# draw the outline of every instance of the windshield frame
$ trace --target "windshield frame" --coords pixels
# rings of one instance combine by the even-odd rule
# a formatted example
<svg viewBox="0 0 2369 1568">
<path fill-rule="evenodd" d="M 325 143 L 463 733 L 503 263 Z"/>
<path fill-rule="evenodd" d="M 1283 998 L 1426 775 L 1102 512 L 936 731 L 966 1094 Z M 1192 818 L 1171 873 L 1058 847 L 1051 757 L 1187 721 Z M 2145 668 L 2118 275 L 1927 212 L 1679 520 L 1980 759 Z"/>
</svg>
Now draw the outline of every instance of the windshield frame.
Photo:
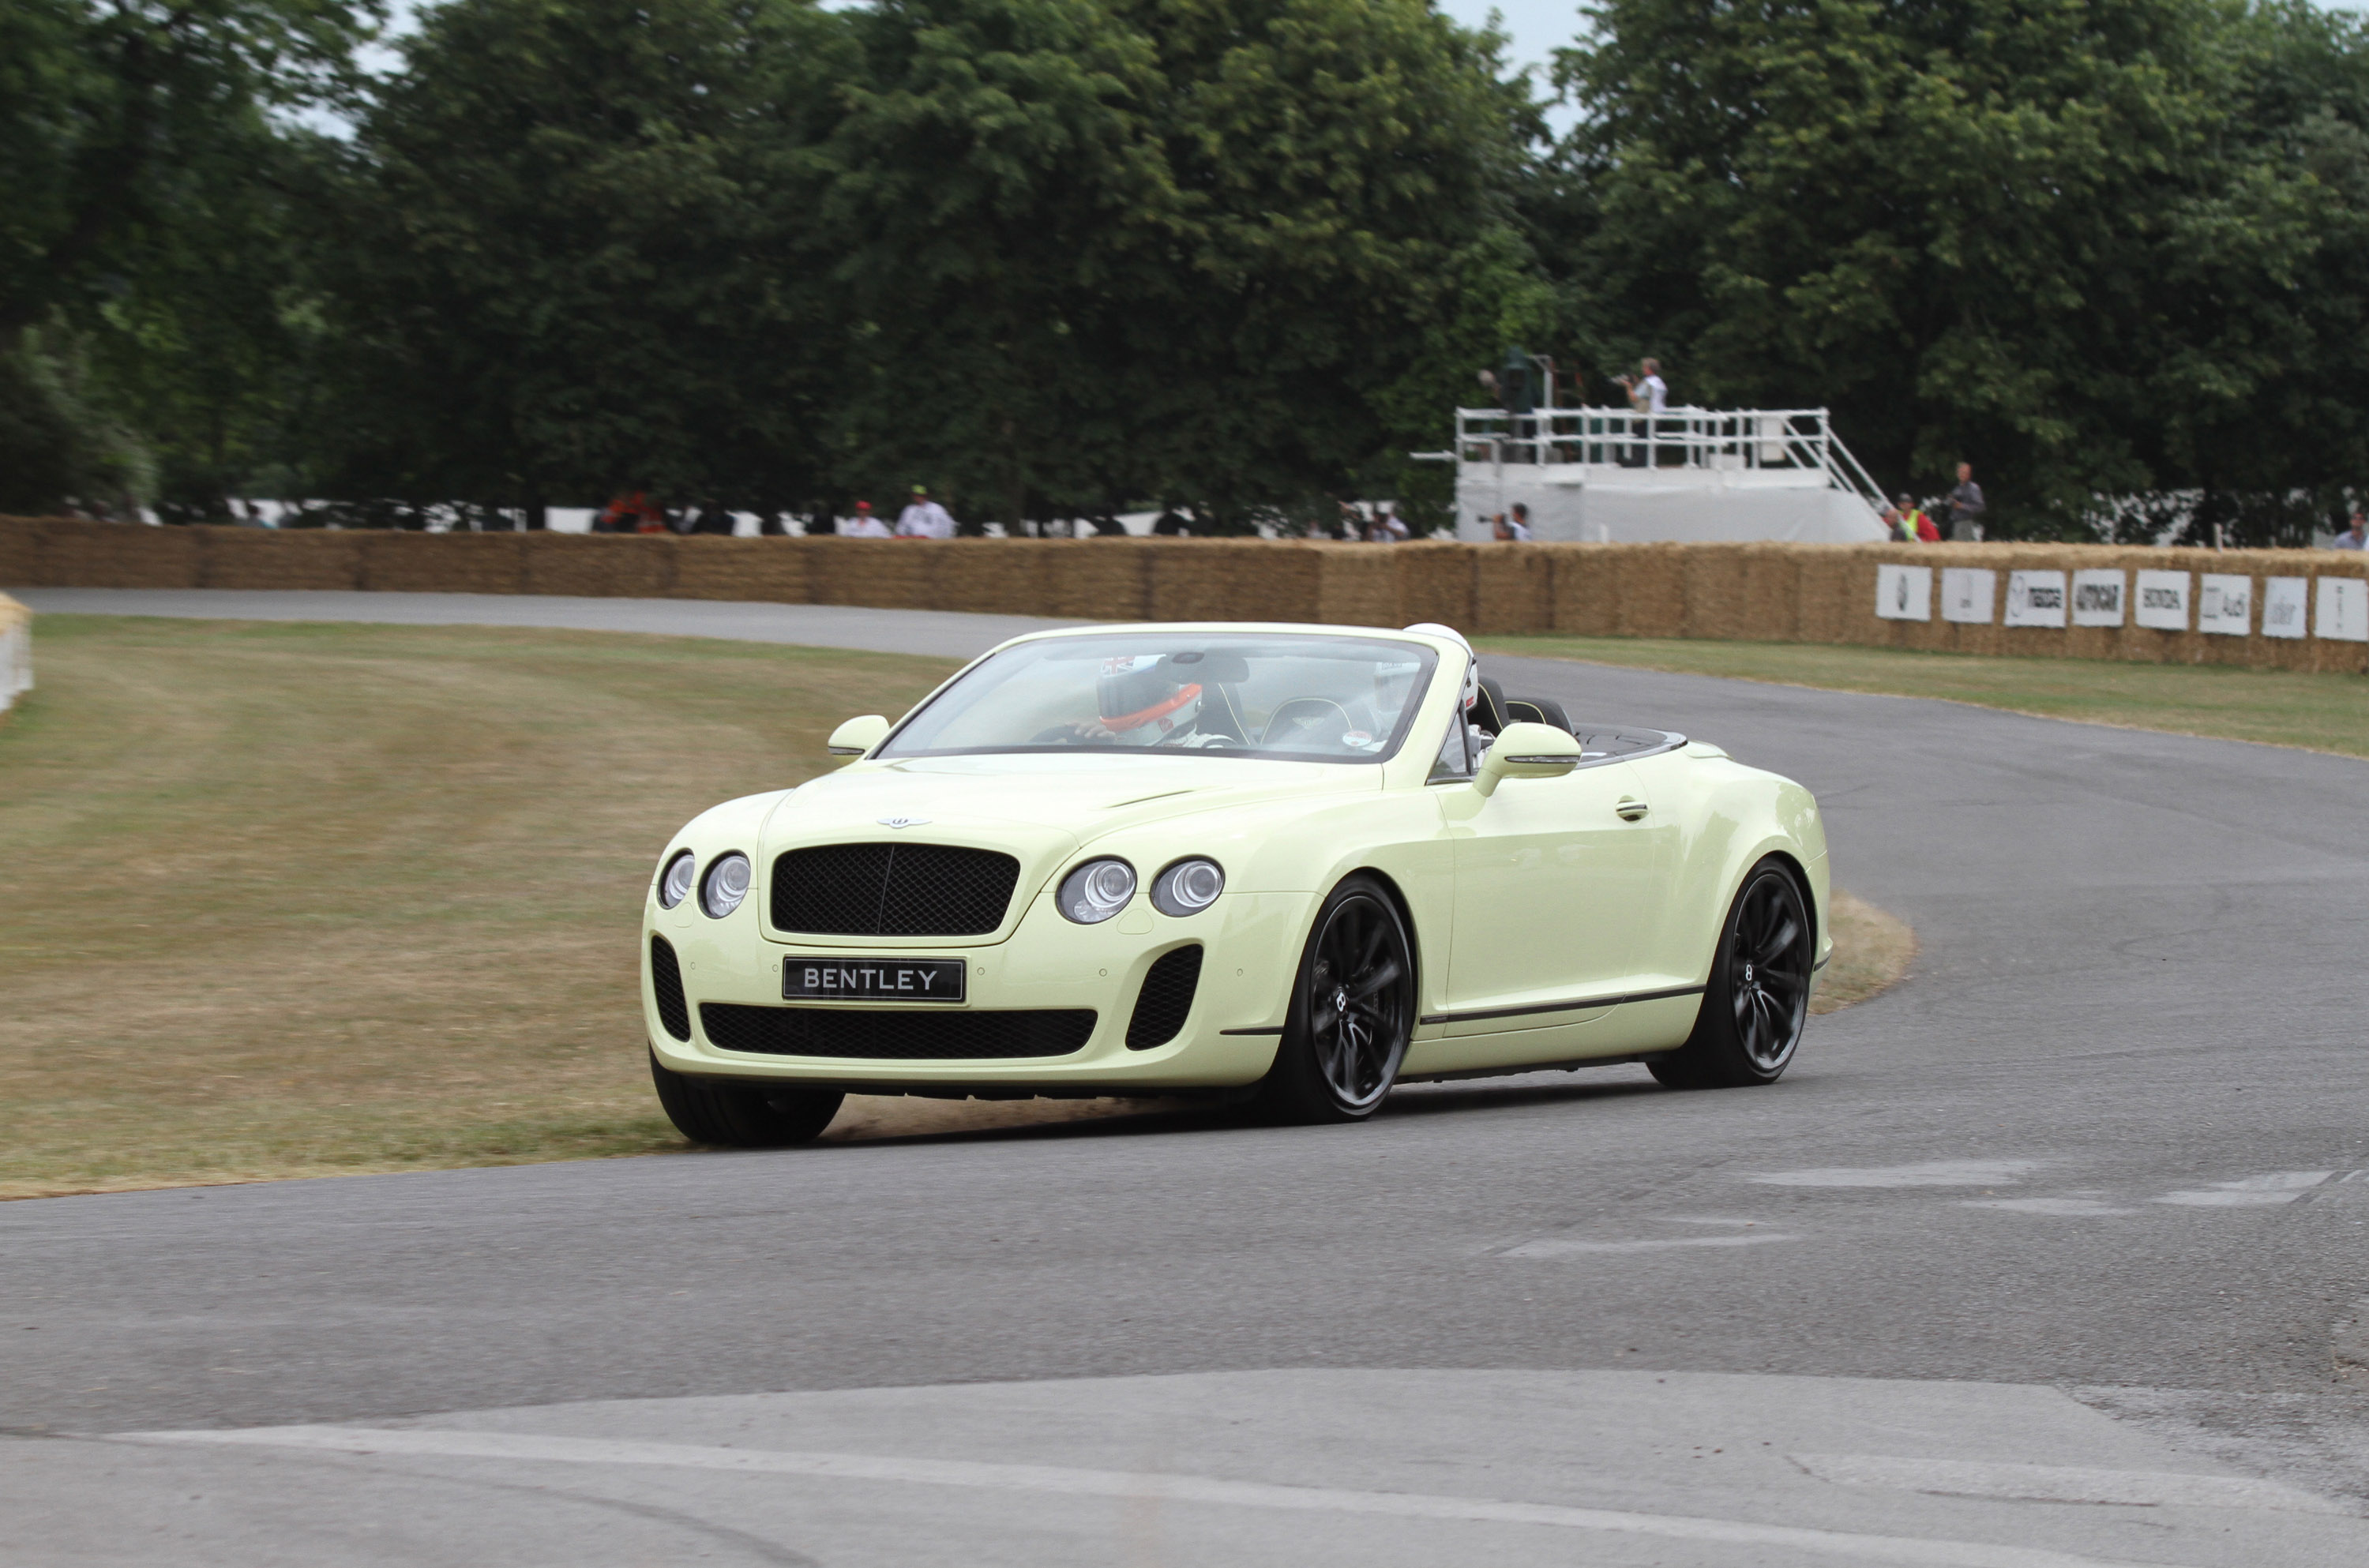
<svg viewBox="0 0 2369 1568">
<path fill-rule="evenodd" d="M 1219 627 L 1169 627 L 1153 625 L 1101 627 L 1006 644 L 972 662 L 904 715 L 869 754 L 869 761 L 897 762 L 962 757 L 1012 755 L 1087 757 L 1204 757 L 1220 760 L 1293 762 L 1322 765 L 1381 766 L 1399 756 L 1434 689 L 1445 658 L 1430 643 L 1368 630 L 1335 633 L 1314 630 L 1273 631 Z M 1085 746 L 1071 744 L 1026 744 L 895 750 L 909 729 L 971 679 L 1008 655 L 1065 644 L 1082 644 L 1098 637 L 1146 634 L 1182 638 L 1234 639 L 1267 644 L 1280 642 L 1384 644 L 1406 649 L 1410 657 L 1425 664 L 1385 744 L 1370 754 L 1332 755 L 1249 747 Z"/>
</svg>

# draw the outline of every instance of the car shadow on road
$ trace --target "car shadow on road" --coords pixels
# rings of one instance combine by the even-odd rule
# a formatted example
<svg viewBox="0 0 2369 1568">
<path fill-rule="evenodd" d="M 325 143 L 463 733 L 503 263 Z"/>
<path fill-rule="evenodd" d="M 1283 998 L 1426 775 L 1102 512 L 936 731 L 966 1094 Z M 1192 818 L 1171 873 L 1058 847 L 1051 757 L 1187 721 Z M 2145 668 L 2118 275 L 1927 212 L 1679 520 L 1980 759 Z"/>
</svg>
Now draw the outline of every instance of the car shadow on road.
<svg viewBox="0 0 2369 1568">
<path fill-rule="evenodd" d="M 1642 1073 L 1637 1076 L 1605 1077 L 1554 1074 L 1526 1074 L 1516 1078 L 1459 1081 L 1406 1085 L 1394 1092 L 1377 1113 L 1378 1117 L 1425 1116 L 1665 1094 L 1669 1091 Z"/>
</svg>

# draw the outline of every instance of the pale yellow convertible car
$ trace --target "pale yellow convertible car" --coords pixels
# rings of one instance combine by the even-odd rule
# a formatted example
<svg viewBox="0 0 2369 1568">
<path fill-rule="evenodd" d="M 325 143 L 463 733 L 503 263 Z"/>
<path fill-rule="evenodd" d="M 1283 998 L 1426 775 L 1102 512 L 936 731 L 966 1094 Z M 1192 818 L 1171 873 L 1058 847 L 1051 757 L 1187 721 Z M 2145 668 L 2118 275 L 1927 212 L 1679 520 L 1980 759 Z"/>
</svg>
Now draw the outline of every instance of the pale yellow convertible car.
<svg viewBox="0 0 2369 1568">
<path fill-rule="evenodd" d="M 1204 1094 L 1245 1099 L 1277 1120 L 1356 1121 L 1403 1082 L 1640 1060 L 1674 1087 L 1775 1082 L 1798 1049 L 1815 975 L 1829 955 L 1827 845 L 1809 791 L 1675 733 L 1570 723 L 1551 701 L 1505 697 L 1453 630 L 1217 624 L 1085 627 L 1020 637 L 977 659 L 898 720 L 852 718 L 830 741 L 851 763 L 803 785 L 721 804 L 684 826 L 659 857 L 644 910 L 643 998 L 658 1096 L 679 1129 L 694 1141 L 764 1147 L 815 1138 L 851 1093 L 989 1097 Z"/>
</svg>

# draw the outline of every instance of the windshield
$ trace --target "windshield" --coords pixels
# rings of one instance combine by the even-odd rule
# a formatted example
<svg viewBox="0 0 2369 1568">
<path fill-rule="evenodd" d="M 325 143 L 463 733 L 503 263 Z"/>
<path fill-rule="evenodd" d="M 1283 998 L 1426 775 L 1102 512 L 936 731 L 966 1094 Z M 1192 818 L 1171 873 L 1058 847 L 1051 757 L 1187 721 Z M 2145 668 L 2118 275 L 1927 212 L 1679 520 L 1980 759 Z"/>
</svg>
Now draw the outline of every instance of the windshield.
<svg viewBox="0 0 2369 1568">
<path fill-rule="evenodd" d="M 1435 653 L 1418 644 L 1323 635 L 1174 633 L 1155 630 L 1028 642 L 995 654 L 963 675 L 911 717 L 876 754 L 887 759 L 993 752 L 1072 751 L 1191 753 L 1347 763 L 1377 763 L 1393 755 L 1404 738 L 1436 663 Z"/>
</svg>

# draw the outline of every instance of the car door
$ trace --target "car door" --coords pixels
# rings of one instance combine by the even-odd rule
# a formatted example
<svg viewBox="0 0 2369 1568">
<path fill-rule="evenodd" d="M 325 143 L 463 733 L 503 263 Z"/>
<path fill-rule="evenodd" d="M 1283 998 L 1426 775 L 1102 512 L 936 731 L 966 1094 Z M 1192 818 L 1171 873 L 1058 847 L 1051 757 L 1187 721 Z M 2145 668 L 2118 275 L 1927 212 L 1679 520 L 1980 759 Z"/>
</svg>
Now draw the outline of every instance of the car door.
<svg viewBox="0 0 2369 1568">
<path fill-rule="evenodd" d="M 1656 830 L 1644 782 L 1631 763 L 1607 761 L 1553 779 L 1505 779 L 1487 798 L 1468 788 L 1448 800 L 1455 873 L 1455 924 L 1448 989 L 1450 1034 L 1480 1033 L 1576 1019 L 1580 1013 L 1554 1003 L 1621 994 L 1643 953 L 1647 932 L 1657 927 L 1665 835 Z"/>
</svg>

